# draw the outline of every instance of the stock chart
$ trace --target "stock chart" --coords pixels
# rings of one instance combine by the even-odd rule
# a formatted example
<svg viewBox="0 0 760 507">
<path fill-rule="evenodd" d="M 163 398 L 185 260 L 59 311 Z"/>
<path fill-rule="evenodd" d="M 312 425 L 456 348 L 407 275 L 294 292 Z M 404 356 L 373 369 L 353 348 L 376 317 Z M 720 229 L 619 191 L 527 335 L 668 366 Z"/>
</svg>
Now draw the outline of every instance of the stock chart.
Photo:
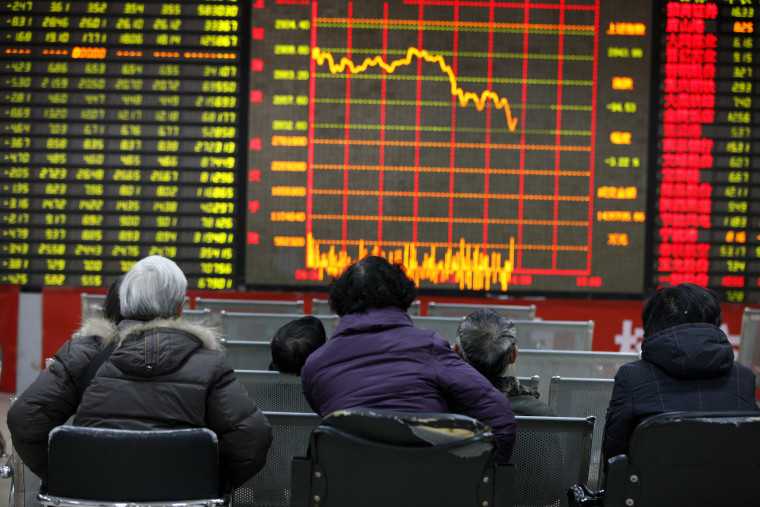
<svg viewBox="0 0 760 507">
<path fill-rule="evenodd" d="M 508 2 L 491 0 L 308 0 L 85 2 L 13 0 L 0 5 L 1 124 L 0 193 L 0 282 L 34 288 L 56 285 L 104 287 L 145 254 L 172 256 L 188 274 L 191 289 L 275 288 L 279 290 L 322 288 L 349 264 L 370 253 L 401 263 L 420 288 L 431 291 L 639 296 L 653 287 L 687 281 L 714 288 L 726 302 L 760 302 L 760 215 L 758 195 L 756 7 L 754 0 L 686 1 L 561 0 Z"/>
</svg>

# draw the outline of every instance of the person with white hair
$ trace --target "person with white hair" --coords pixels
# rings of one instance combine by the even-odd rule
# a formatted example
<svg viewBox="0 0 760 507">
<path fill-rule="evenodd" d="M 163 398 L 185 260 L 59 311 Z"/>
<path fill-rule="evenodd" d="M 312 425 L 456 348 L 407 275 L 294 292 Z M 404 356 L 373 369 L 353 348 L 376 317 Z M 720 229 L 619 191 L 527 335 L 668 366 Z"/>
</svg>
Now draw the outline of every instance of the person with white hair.
<svg viewBox="0 0 760 507">
<path fill-rule="evenodd" d="M 123 276 L 119 291 L 120 308 L 123 319 L 118 325 L 118 345 L 98 369 L 85 388 L 73 421 L 73 425 L 106 428 L 136 430 L 175 429 L 204 427 L 216 432 L 219 441 L 220 475 L 225 490 L 240 486 L 264 466 L 268 449 L 271 443 L 271 426 L 236 378 L 230 364 L 224 355 L 216 329 L 201 323 L 181 318 L 187 283 L 184 273 L 172 260 L 161 256 L 149 256 L 139 261 Z M 16 414 L 9 410 L 9 422 L 18 432 L 25 421 L 33 425 L 33 414 Z M 56 410 L 55 400 L 41 410 Z"/>
<path fill-rule="evenodd" d="M 517 378 L 506 374 L 508 366 L 514 363 L 518 355 L 517 338 L 517 328 L 512 321 L 490 308 L 482 308 L 467 316 L 458 327 L 456 341 L 453 346 L 453 350 L 491 382 L 494 387 L 507 396 L 515 415 L 530 416 L 555 416 L 555 412 L 546 403 L 539 399 L 540 393 L 532 387 L 521 385 Z"/>
</svg>

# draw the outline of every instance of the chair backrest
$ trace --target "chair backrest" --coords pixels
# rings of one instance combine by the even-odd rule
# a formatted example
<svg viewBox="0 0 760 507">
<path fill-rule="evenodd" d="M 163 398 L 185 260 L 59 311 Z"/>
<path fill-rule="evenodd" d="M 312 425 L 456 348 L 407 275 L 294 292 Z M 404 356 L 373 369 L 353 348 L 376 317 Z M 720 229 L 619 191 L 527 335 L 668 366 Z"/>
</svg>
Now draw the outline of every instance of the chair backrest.
<svg viewBox="0 0 760 507">
<path fill-rule="evenodd" d="M 301 389 L 301 380 L 299 376 L 272 371 L 236 370 L 235 374 L 237 378 L 257 405 L 262 411 L 306 413 L 312 412 Z"/>
<path fill-rule="evenodd" d="M 312 309 L 311 313 L 314 315 L 318 315 L 327 314 L 334 315 L 334 313 L 330 310 L 328 301 L 327 299 L 313 298 L 312 301 Z M 420 310 L 421 304 L 419 300 L 414 300 L 407 311 L 410 316 L 416 316 L 420 315 Z"/>
<path fill-rule="evenodd" d="M 271 425 L 273 438 L 272 444 L 267 454 L 266 466 L 258 473 L 241 486 L 235 489 L 233 499 L 233 505 L 242 505 L 246 507 L 286 507 L 291 505 L 291 469 L 293 458 L 306 455 L 312 430 L 320 423 L 321 417 L 313 413 L 290 413 L 264 412 Z"/>
<path fill-rule="evenodd" d="M 518 339 L 517 344 L 520 349 L 573 350 L 582 351 L 590 351 L 592 346 L 594 321 L 556 321 L 534 320 L 512 320 L 518 331 Z M 423 329 L 435 331 L 441 335 L 451 344 L 456 342 L 457 330 L 464 317 L 442 317 L 426 316 L 424 317 L 411 317 L 415 326 Z"/>
<path fill-rule="evenodd" d="M 520 348 L 516 363 L 510 368 L 510 374 L 517 376 L 540 375 L 543 384 L 554 376 L 581 378 L 603 378 L 612 379 L 621 365 L 638 359 L 638 354 L 630 352 L 564 351 L 524 349 Z M 549 387 L 542 385 L 542 392 Z"/>
<path fill-rule="evenodd" d="M 267 341 L 246 341 L 228 340 L 224 342 L 226 356 L 230 363 L 235 370 L 268 370 L 270 364 L 272 359 L 270 343 Z"/>
<path fill-rule="evenodd" d="M 50 433 L 48 447 L 49 458 L 47 495 L 75 499 L 120 502 L 160 502 L 186 500 L 215 499 L 219 497 L 217 436 L 212 431 L 202 428 L 154 431 L 137 431 L 69 426 L 59 426 Z"/>
<path fill-rule="evenodd" d="M 515 506 L 567 505 L 567 489 L 575 484 L 586 484 L 588 474 L 594 423 L 594 417 L 582 418 L 517 416 L 517 432 L 512 462 L 515 466 Z"/>
<path fill-rule="evenodd" d="M 463 317 L 438 317 L 416 316 L 412 316 L 412 320 L 415 327 L 431 331 L 435 331 L 447 340 L 451 344 L 455 343 L 457 334 L 457 330 L 459 325 L 463 319 Z"/>
<path fill-rule="evenodd" d="M 692 413 L 679 412 L 659 414 L 642 421 L 633 432 L 629 444 L 629 454 L 610 458 L 605 489 L 605 506 L 637 506 L 656 507 L 680 505 L 694 507 L 756 505 L 758 500 L 756 483 L 760 461 L 760 419 L 757 412 L 731 413 Z"/>
<path fill-rule="evenodd" d="M 220 313 L 220 324 L 223 337 L 231 341 L 264 341 L 268 342 L 279 328 L 292 321 L 302 318 L 304 314 L 276 314 L 262 313 L 228 312 L 223 309 Z M 328 339 L 336 328 L 339 319 L 336 315 L 314 315 L 323 322 Z"/>
<path fill-rule="evenodd" d="M 490 308 L 504 316 L 512 320 L 535 320 L 536 310 L 536 305 L 489 305 L 446 303 L 431 301 L 428 303 L 426 315 L 440 317 L 465 317 L 477 310 L 486 307 Z"/>
<path fill-rule="evenodd" d="M 517 379 L 521 385 L 530 387 L 537 390 L 539 389 L 540 375 L 533 375 L 529 377 L 525 376 L 526 377 L 517 377 Z"/>
<path fill-rule="evenodd" d="M 741 331 L 741 336 L 738 353 L 738 361 L 744 365 L 751 368 L 755 375 L 757 396 L 760 400 L 760 309 L 746 308 L 744 310 Z"/>
<path fill-rule="evenodd" d="M 543 320 L 512 320 L 518 331 L 518 348 L 525 349 L 566 350 L 591 351 L 593 339 L 594 321 L 565 321 Z"/>
<path fill-rule="evenodd" d="M 104 294 L 90 294 L 83 292 L 80 294 L 81 308 L 81 319 L 83 320 L 86 318 L 91 317 L 101 312 L 106 295 Z"/>
<path fill-rule="evenodd" d="M 195 297 L 195 309 L 209 309 L 213 314 L 218 314 L 223 310 L 230 312 L 253 313 L 304 314 L 304 304 L 303 300 L 293 301 L 265 300 L 233 299 L 222 299 Z"/>
<path fill-rule="evenodd" d="M 594 416 L 596 420 L 593 436 L 589 474 L 589 478 L 586 484 L 593 489 L 598 489 L 601 466 L 601 449 L 607 410 L 611 398 L 614 379 L 569 378 L 557 376 L 553 376 L 550 382 L 548 403 L 556 415 L 566 417 L 579 417 Z"/>
<path fill-rule="evenodd" d="M 512 495 L 512 485 L 507 483 L 494 464 L 497 447 L 496 439 L 488 427 L 471 418 L 453 414 L 417 414 L 361 409 L 340 410 L 326 416 L 312 434 L 309 449 L 310 459 L 300 468 L 294 462 L 293 493 L 293 506 L 306 505 L 318 496 L 323 507 L 354 506 L 484 505 L 502 505 L 500 493 L 505 490 L 505 497 Z M 296 474 L 296 470 L 307 472 Z"/>
</svg>

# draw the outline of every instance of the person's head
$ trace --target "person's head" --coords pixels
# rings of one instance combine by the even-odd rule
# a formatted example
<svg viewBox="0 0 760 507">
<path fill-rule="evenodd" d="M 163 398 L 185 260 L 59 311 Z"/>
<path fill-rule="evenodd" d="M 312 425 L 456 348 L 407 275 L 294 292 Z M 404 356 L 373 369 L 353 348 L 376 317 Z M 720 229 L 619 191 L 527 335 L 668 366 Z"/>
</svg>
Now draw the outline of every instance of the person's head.
<svg viewBox="0 0 760 507">
<path fill-rule="evenodd" d="M 116 324 L 122 321 L 123 317 L 121 313 L 119 295 L 122 278 L 120 276 L 109 288 L 105 298 L 102 310 L 102 314 L 104 318 Z"/>
<path fill-rule="evenodd" d="M 389 263 L 385 258 L 378 256 L 369 256 L 349 266 L 339 277 L 331 283 L 329 291 L 329 307 L 340 316 L 353 313 L 363 312 L 370 308 L 398 307 L 405 311 L 409 308 L 416 296 L 416 289 L 414 283 L 406 274 L 401 265 Z"/>
<path fill-rule="evenodd" d="M 172 260 L 158 255 L 154 255 L 143 258 L 139 261 L 123 276 L 120 288 L 120 308 L 124 319 L 147 321 L 157 318 L 172 318 L 177 316 L 181 313 L 185 298 L 187 283 L 184 273 Z"/>
<path fill-rule="evenodd" d="M 279 372 L 300 375 L 301 369 L 305 363 L 308 356 L 326 342 L 326 334 L 324 326 L 320 319 L 312 316 L 305 317 L 289 322 L 277 330 L 270 343 L 272 354 L 272 366 Z"/>
<path fill-rule="evenodd" d="M 466 361 L 485 377 L 490 380 L 503 376 L 509 364 L 515 361 L 517 354 L 517 328 L 508 318 L 489 308 L 482 308 L 472 313 L 461 322 L 457 331 L 457 339 L 453 349 Z"/>
<path fill-rule="evenodd" d="M 709 289 L 690 283 L 682 283 L 674 286 L 659 288 L 648 300 L 642 312 L 644 338 L 674 326 L 689 323 L 707 323 L 719 326 L 722 321 L 720 302 L 716 293 Z"/>
</svg>

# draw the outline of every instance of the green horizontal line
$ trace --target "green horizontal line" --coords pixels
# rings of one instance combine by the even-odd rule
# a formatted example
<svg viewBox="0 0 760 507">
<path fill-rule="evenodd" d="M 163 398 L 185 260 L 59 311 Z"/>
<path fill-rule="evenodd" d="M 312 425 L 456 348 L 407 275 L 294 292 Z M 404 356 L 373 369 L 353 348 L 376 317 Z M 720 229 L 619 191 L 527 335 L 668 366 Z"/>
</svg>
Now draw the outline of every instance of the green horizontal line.
<svg viewBox="0 0 760 507">
<path fill-rule="evenodd" d="M 566 55 L 531 53 L 505 53 L 495 52 L 490 54 L 486 52 L 441 51 L 435 50 L 430 52 L 439 55 L 451 57 L 455 56 L 460 57 L 485 58 L 490 58 L 521 59 L 525 58 L 532 59 L 559 60 L 558 59 L 577 61 L 594 61 L 593 55 Z M 382 55 L 384 50 L 377 48 L 363 49 L 351 48 L 351 54 L 360 54 Z M 331 53 L 336 59 L 339 59 L 338 54 L 344 55 L 348 52 L 346 48 L 327 48 L 321 47 L 322 51 Z M 406 56 L 408 50 L 386 50 L 385 53 L 389 55 L 399 55 Z"/>
<path fill-rule="evenodd" d="M 508 33 L 524 34 L 527 30 L 523 28 L 475 27 L 465 27 L 437 26 L 398 25 L 386 27 L 390 30 L 423 31 L 469 32 L 484 33 Z M 382 30 L 385 26 L 381 23 L 351 23 L 351 29 L 369 29 Z M 590 36 L 594 36 L 594 29 L 587 30 L 564 30 L 562 31 L 565 36 L 571 35 Z M 348 28 L 348 23 L 326 22 L 321 22 L 317 24 L 317 28 Z M 561 30 L 555 29 L 527 29 L 528 34 L 559 34 Z"/>
<path fill-rule="evenodd" d="M 593 86 L 593 80 L 573 80 L 539 79 L 502 78 L 472 77 L 467 77 L 457 76 L 457 83 L 485 83 L 490 82 L 496 84 L 522 84 L 545 85 L 582 86 Z M 375 74 L 361 73 L 359 74 L 350 74 L 352 79 L 379 79 L 407 81 L 415 80 L 449 82 L 449 78 L 445 76 L 428 76 L 408 75 L 388 74 L 384 75 L 380 74 Z M 314 77 L 323 78 L 334 78 L 345 79 L 346 73 L 338 74 L 334 74 L 329 73 L 316 73 Z"/>
<path fill-rule="evenodd" d="M 353 124 L 348 125 L 342 124 L 320 123 L 315 123 L 313 128 L 334 129 L 370 130 L 405 131 L 446 132 L 451 132 L 452 127 L 433 126 L 393 125 Z M 544 134 L 557 135 L 557 130 L 543 130 L 535 129 L 511 131 L 507 129 L 503 129 L 493 128 L 489 129 L 481 128 L 456 128 L 456 132 L 471 133 L 482 133 L 490 131 L 492 133 L 517 134 L 523 133 L 530 134 Z M 561 130 L 558 134 L 569 136 L 591 136 L 591 131 Z"/>
<path fill-rule="evenodd" d="M 386 100 L 384 104 L 394 106 L 416 106 L 418 105 L 426 107 L 451 107 L 452 101 L 424 101 L 402 100 Z M 567 104 L 559 106 L 555 104 L 550 105 L 534 104 L 528 104 L 525 109 L 544 110 L 592 111 L 592 106 L 578 105 L 569 105 Z M 359 105 L 378 105 L 382 104 L 382 100 L 372 99 L 355 99 L 351 98 L 349 103 Z M 347 99 L 338 99 L 316 98 L 313 102 L 324 104 L 345 104 Z M 514 104 L 510 103 L 510 109 L 520 109 L 524 106 L 520 104 Z M 487 103 L 488 107 L 491 107 L 491 103 Z"/>
</svg>

